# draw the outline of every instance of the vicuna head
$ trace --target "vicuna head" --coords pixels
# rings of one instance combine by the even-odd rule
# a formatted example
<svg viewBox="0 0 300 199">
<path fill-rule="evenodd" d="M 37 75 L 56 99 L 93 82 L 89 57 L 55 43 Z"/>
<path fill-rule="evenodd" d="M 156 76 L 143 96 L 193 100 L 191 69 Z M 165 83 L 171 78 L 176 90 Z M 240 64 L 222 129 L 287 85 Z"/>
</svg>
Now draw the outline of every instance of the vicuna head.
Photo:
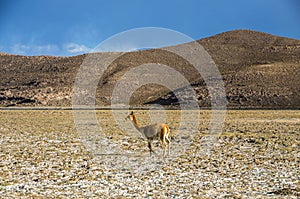
<svg viewBox="0 0 300 199">
<path fill-rule="evenodd" d="M 132 121 L 134 121 L 135 117 L 133 111 L 131 111 L 131 113 L 124 119 L 128 120 L 128 119 Z"/>
</svg>

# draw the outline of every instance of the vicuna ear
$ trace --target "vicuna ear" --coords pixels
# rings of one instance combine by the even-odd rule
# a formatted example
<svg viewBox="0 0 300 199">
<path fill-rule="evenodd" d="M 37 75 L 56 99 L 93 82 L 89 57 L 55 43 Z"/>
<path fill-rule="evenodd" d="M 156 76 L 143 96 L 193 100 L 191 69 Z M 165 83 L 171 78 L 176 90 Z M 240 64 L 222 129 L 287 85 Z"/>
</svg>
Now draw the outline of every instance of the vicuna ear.
<svg viewBox="0 0 300 199">
<path fill-rule="evenodd" d="M 133 115 L 134 114 L 132 110 L 130 114 L 131 115 Z"/>
</svg>

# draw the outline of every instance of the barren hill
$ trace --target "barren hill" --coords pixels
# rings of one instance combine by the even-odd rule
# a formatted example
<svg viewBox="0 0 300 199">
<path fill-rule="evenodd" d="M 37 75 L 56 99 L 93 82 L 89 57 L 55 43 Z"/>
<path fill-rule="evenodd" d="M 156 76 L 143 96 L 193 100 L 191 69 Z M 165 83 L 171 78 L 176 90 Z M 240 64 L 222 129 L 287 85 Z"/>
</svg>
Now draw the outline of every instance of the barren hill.
<svg viewBox="0 0 300 199">
<path fill-rule="evenodd" d="M 234 108 L 300 108 L 300 41 L 259 32 L 244 30 L 237 30 L 219 34 L 208 38 L 202 39 L 198 41 L 210 54 L 218 67 L 225 83 L 228 106 Z M 73 86 L 76 74 L 86 55 L 70 57 L 32 56 L 23 56 L 0 53 L 1 80 L 0 85 L 0 106 L 70 106 Z M 145 63 L 160 63 L 174 68 L 188 79 L 196 92 L 197 101 L 201 107 L 210 107 L 210 98 L 204 81 L 189 62 L 174 54 L 160 49 L 153 49 L 126 53 L 111 64 L 99 81 L 97 92 L 97 105 L 109 105 L 111 98 L 111 93 L 117 81 L 130 69 Z M 136 91 L 131 98 L 131 105 L 142 105 L 156 103 L 174 106 L 178 105 L 177 99 L 171 91 L 164 87 L 156 85 L 146 85 Z M 180 91 L 184 97 L 184 87 Z M 190 100 L 188 95 L 185 100 Z M 103 57 L 106 53 L 101 53 Z"/>
</svg>

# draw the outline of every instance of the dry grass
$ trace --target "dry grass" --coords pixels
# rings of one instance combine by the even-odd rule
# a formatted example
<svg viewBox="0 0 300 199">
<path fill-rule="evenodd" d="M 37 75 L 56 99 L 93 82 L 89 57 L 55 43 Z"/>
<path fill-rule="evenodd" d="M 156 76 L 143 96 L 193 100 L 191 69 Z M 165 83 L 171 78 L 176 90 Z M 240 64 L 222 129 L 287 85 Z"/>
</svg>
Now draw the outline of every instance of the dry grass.
<svg viewBox="0 0 300 199">
<path fill-rule="evenodd" d="M 130 170 L 119 171 L 114 168 L 107 168 L 96 161 L 87 151 L 86 146 L 83 145 L 75 128 L 72 111 L 40 110 L 0 110 L 0 195 L 13 197 L 18 196 L 33 197 L 31 196 L 90 197 L 94 196 L 109 197 L 126 196 L 124 197 L 146 196 L 177 197 L 192 196 L 213 197 L 217 196 L 232 197 L 269 197 L 268 193 L 276 196 L 282 188 L 286 191 L 277 197 L 298 197 L 300 193 L 299 189 L 300 123 L 300 112 L 291 110 L 270 110 L 228 111 L 223 133 L 214 137 L 215 142 L 210 154 L 198 156 L 199 151 L 203 150 L 203 141 L 208 136 L 206 132 L 209 127 L 210 111 L 201 111 L 201 120 L 200 125 L 188 149 L 181 155 L 173 159 L 169 159 L 167 163 L 161 163 L 160 171 L 145 172 L 141 175 Z M 106 137 L 120 145 L 122 149 L 147 156 L 148 154 L 146 142 L 137 137 L 131 137 L 130 130 L 124 132 L 119 129 L 113 118 L 111 111 L 98 110 L 97 115 Z M 174 132 L 173 148 L 179 143 L 177 130 L 180 120 L 180 111 L 167 111 L 166 120 Z M 136 111 L 137 118 L 141 125 L 147 125 L 151 120 L 147 111 Z M 143 189 L 141 182 L 150 183 L 149 189 Z M 121 110 L 120 115 L 126 115 Z"/>
</svg>

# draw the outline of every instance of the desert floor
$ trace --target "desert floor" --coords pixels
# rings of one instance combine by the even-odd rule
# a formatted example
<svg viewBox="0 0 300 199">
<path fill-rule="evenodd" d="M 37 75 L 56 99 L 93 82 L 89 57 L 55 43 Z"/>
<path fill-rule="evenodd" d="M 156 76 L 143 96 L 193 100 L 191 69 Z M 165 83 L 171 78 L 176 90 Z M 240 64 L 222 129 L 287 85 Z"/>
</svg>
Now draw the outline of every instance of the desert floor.
<svg viewBox="0 0 300 199">
<path fill-rule="evenodd" d="M 155 154 L 150 157 L 145 139 L 131 127 L 130 121 L 121 120 L 126 117 L 127 112 L 119 110 L 113 113 L 122 119 L 114 119 L 112 111 L 106 110 L 97 110 L 94 116 L 98 123 L 88 120 L 94 113 L 84 110 L 75 114 L 70 110 L 0 110 L 0 196 L 6 198 L 22 197 L 27 198 L 43 198 L 47 197 L 72 198 L 190 198 L 300 198 L 300 110 L 227 110 L 222 132 L 210 133 L 211 110 L 201 110 L 199 115 L 196 111 L 155 111 L 139 110 L 135 111 L 138 122 L 142 125 L 146 125 L 152 122 L 164 121 L 172 128 L 172 138 L 170 156 L 162 159 L 162 150 L 158 141 L 154 143 Z M 185 114 L 186 118 L 181 121 L 180 116 Z"/>
</svg>

